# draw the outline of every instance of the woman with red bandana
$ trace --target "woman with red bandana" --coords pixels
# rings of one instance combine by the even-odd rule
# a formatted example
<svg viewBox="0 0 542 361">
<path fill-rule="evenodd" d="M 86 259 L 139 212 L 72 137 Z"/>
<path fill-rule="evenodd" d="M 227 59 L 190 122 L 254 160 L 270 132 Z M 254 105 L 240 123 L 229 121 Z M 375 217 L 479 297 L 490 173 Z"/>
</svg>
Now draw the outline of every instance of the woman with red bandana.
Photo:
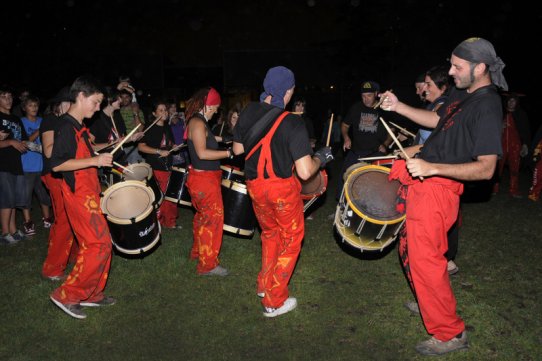
<svg viewBox="0 0 542 361">
<path fill-rule="evenodd" d="M 242 113 L 234 132 L 234 153 L 239 154 L 246 152 L 245 173 L 249 193 L 252 200 L 255 213 L 261 228 L 262 254 L 262 267 L 257 279 L 257 295 L 263 298 L 264 317 L 275 317 L 296 309 L 297 299 L 289 296 L 288 285 L 299 255 L 304 234 L 304 220 L 300 181 L 293 173 L 293 168 L 301 179 L 306 180 L 332 159 L 331 148 L 326 147 L 316 152 L 313 158 L 307 129 L 301 117 L 283 111 L 293 95 L 295 85 L 294 72 L 282 66 L 269 69 L 264 80 L 264 92 L 260 97 L 260 103 L 250 103 Z"/>
<path fill-rule="evenodd" d="M 188 101 L 186 111 L 188 148 L 191 161 L 188 176 L 187 185 L 196 213 L 193 220 L 193 235 L 194 239 L 190 259 L 198 259 L 197 274 L 203 275 L 228 276 L 228 270 L 220 265 L 218 258 L 222 241 L 224 216 L 221 189 L 222 174 L 219 160 L 232 157 L 231 150 L 218 150 L 218 141 L 222 141 L 221 137 L 214 136 L 209 126 L 208 122 L 217 111 L 221 101 L 220 95 L 213 87 L 198 90 Z"/>
<path fill-rule="evenodd" d="M 51 160 L 52 171 L 61 172 L 63 177 L 62 192 L 66 214 L 80 247 L 75 266 L 65 282 L 51 294 L 50 299 L 63 311 L 74 318 L 83 319 L 87 317 L 81 306 L 94 307 L 113 305 L 116 301 L 113 297 L 105 297 L 103 292 L 107 282 L 111 259 L 112 243 L 108 227 L 99 206 L 101 189 L 96 167 L 112 166 L 112 154 L 106 153 L 94 157 L 88 130 L 83 123 L 84 118 L 91 118 L 99 108 L 103 98 L 103 93 L 93 78 L 81 77 L 75 80 L 70 90 L 71 98 L 75 101 L 66 114 L 62 115 L 62 123 L 55 134 Z"/>
</svg>

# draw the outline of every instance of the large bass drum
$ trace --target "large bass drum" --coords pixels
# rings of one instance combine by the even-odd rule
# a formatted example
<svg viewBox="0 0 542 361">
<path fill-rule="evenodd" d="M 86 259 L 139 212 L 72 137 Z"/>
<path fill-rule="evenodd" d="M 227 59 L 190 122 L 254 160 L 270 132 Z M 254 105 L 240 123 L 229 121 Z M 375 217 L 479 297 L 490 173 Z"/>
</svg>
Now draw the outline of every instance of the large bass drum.
<svg viewBox="0 0 542 361">
<path fill-rule="evenodd" d="M 146 252 L 154 247 L 160 239 L 160 225 L 157 219 L 156 210 L 154 205 L 155 197 L 153 190 L 144 183 L 139 181 L 130 180 L 114 184 L 105 191 L 102 195 L 100 206 L 109 226 L 113 244 L 119 252 L 127 254 L 140 254 Z"/>
<path fill-rule="evenodd" d="M 400 184 L 397 180 L 391 181 L 387 180 L 391 169 L 383 166 L 369 165 L 365 163 L 358 163 L 348 169 L 345 175 L 345 183 L 335 215 L 334 224 L 341 238 L 350 245 L 363 251 L 381 251 L 394 241 L 405 219 L 405 214 L 400 212 L 396 208 L 398 192 Z"/>
<path fill-rule="evenodd" d="M 229 167 L 221 166 L 222 170 L 222 176 L 221 187 L 224 210 L 224 221 L 223 230 L 237 235 L 250 237 L 254 234 L 257 221 L 253 208 L 251 199 L 245 183 L 244 172 L 239 171 Z"/>
<path fill-rule="evenodd" d="M 189 193 L 188 189 L 186 185 L 188 177 L 188 171 L 186 168 L 173 166 L 166 190 L 165 197 L 166 200 L 178 204 L 188 206 L 192 205 L 191 201 L 191 197 Z"/>
</svg>

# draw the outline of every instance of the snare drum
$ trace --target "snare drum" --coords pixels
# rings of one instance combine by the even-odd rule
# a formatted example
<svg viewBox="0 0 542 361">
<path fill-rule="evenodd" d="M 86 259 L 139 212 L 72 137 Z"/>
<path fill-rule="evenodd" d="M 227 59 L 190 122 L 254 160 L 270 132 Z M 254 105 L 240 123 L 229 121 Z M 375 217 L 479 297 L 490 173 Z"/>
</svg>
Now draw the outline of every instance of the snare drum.
<svg viewBox="0 0 542 361">
<path fill-rule="evenodd" d="M 188 172 L 186 168 L 178 167 L 172 167 L 172 171 L 169 179 L 168 184 L 165 195 L 166 200 L 174 203 L 188 206 L 192 206 L 191 198 L 186 185 L 187 180 L 188 176 Z"/>
<path fill-rule="evenodd" d="M 100 206 L 109 226 L 112 241 L 118 251 L 127 254 L 140 254 L 146 252 L 154 247 L 160 239 L 160 225 L 157 219 L 156 211 L 154 206 L 155 198 L 153 190 L 143 182 L 133 180 L 129 180 L 114 184 L 105 191 L 101 196 Z"/>
<path fill-rule="evenodd" d="M 123 175 L 124 180 L 133 180 L 140 181 L 145 183 L 153 190 L 155 197 L 156 204 L 157 208 L 162 203 L 163 199 L 163 194 L 158 183 L 155 178 L 151 167 L 148 163 L 140 162 L 142 163 L 133 163 L 125 167 L 131 171 L 124 170 Z"/>
<path fill-rule="evenodd" d="M 247 191 L 247 187 L 244 183 L 236 182 L 229 179 L 223 179 L 221 183 L 222 196 L 224 208 L 224 222 L 223 229 L 228 232 L 244 236 L 252 236 L 257 222 L 253 208 L 251 199 Z"/>
<path fill-rule="evenodd" d="M 245 177 L 244 172 L 243 172 L 232 167 L 228 166 L 221 165 L 220 167 L 222 171 L 222 179 L 229 180 L 240 183 L 244 184 L 245 182 Z"/>
<path fill-rule="evenodd" d="M 396 208 L 397 198 L 397 192 L 400 186 L 398 181 L 388 181 L 390 169 L 384 166 L 368 165 L 364 163 L 357 163 L 354 168 L 350 167 L 339 203 L 336 210 L 334 224 L 342 239 L 350 245 L 363 251 L 381 251 L 394 241 L 405 219 L 405 214 L 398 212 Z"/>
<path fill-rule="evenodd" d="M 323 169 L 313 175 L 307 180 L 303 180 L 296 175 L 299 180 L 301 184 L 301 198 L 304 203 L 304 212 L 326 191 L 328 183 L 328 179 L 326 171 Z"/>
</svg>

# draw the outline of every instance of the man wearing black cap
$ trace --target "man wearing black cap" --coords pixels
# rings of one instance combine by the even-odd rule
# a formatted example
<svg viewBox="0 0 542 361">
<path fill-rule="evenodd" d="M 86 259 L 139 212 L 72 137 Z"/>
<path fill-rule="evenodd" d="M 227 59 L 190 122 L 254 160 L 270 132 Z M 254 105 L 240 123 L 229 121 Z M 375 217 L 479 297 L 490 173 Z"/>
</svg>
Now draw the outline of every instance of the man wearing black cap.
<svg viewBox="0 0 542 361">
<path fill-rule="evenodd" d="M 281 65 L 268 70 L 263 84 L 265 90 L 260 97 L 261 103 L 251 103 L 244 109 L 234 130 L 233 153 L 238 154 L 246 152 L 245 173 L 249 193 L 252 200 L 255 213 L 261 228 L 262 254 L 262 267 L 257 279 L 257 293 L 262 299 L 264 317 L 275 317 L 295 309 L 297 305 L 297 298 L 289 297 L 288 285 L 298 258 L 304 233 L 303 203 L 301 199 L 301 187 L 299 179 L 292 172 L 293 167 L 301 179 L 306 180 L 332 159 L 331 148 L 327 147 L 318 150 L 313 156 L 306 127 L 302 119 L 283 110 L 293 95 L 295 81 L 293 72 Z"/>
<path fill-rule="evenodd" d="M 364 157 L 386 155 L 388 145 L 393 141 L 379 120 L 381 110 L 373 108 L 377 102 L 377 97 L 380 90 L 379 84 L 373 81 L 364 81 L 361 87 L 361 101 L 357 102 L 351 106 L 344 120 L 341 124 L 341 132 L 344 140 L 343 149 L 345 151 L 349 150 L 344 160 L 337 190 L 336 198 L 339 198 L 344 184 L 343 175 L 346 170 L 352 165 L 358 162 L 359 158 Z"/>
<path fill-rule="evenodd" d="M 452 53 L 449 73 L 456 83 L 447 100 L 437 112 L 414 108 L 400 102 L 392 92 L 383 93 L 382 109 L 396 112 L 423 126 L 434 129 L 421 150 L 415 157 L 412 150 L 407 148 L 410 159 L 393 163 L 389 179 L 398 179 L 406 188 L 406 237 L 400 238 L 399 253 L 412 288 L 416 296 L 425 327 L 432 338 L 417 345 L 416 350 L 423 355 L 437 355 L 468 348 L 468 344 L 464 321 L 457 315 L 455 298 L 450 284 L 445 254 L 448 247 L 446 233 L 456 220 L 460 196 L 463 191 L 463 181 L 492 179 L 497 161 L 502 152 L 500 139 L 502 114 L 500 98 L 495 85 L 505 89 L 507 85 L 502 73 L 504 63 L 496 54 L 491 42 L 480 38 L 470 38 L 459 44 Z"/>
</svg>

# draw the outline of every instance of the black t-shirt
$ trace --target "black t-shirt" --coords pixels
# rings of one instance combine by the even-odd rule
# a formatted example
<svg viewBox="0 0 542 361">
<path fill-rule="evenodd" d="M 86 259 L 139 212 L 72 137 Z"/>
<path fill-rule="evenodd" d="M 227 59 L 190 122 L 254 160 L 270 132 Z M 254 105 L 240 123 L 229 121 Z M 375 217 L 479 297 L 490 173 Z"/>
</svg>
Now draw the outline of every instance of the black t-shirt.
<svg viewBox="0 0 542 361">
<path fill-rule="evenodd" d="M 280 178 L 288 178 L 292 176 L 292 168 L 295 161 L 307 155 L 312 155 L 307 129 L 302 119 L 298 115 L 288 114 L 279 126 L 271 140 L 271 148 L 273 167 L 276 176 Z M 244 145 L 243 139 L 252 125 L 265 115 L 269 111 L 275 107 L 266 103 L 260 103 L 252 102 L 241 112 L 238 123 L 234 129 L 234 141 Z M 257 166 L 261 151 L 259 148 L 245 163 L 245 175 L 246 179 L 253 179 L 257 178 Z M 260 138 L 262 138 L 268 133 L 274 122 L 270 122 L 269 126 L 262 134 Z M 245 148 L 245 156 L 252 150 Z"/>
<path fill-rule="evenodd" d="M 197 155 L 193 142 L 189 138 L 187 142 L 190 157 L 192 165 L 195 169 L 204 170 L 220 170 L 220 160 L 201 160 Z M 189 119 L 188 124 L 192 121 L 198 121 L 197 118 L 204 122 L 206 129 L 207 136 L 206 139 L 206 148 L 209 149 L 217 150 L 219 147 L 218 143 L 215 138 L 214 134 L 210 128 L 208 123 L 202 115 L 198 113 L 196 113 Z"/>
<path fill-rule="evenodd" d="M 111 118 L 107 115 L 102 110 L 95 113 L 93 117 L 88 121 L 89 127 L 90 132 L 94 135 L 95 139 L 95 143 L 106 143 L 114 141 L 120 137 L 126 134 L 126 127 L 121 115 L 118 111 L 113 112 L 113 119 L 114 119 L 116 128 L 119 134 L 116 134 L 115 130 L 112 123 Z"/>
<path fill-rule="evenodd" d="M 0 171 L 18 175 L 24 174 L 23 172 L 21 156 L 22 153 L 12 146 L 0 148 Z M 10 134 L 5 140 L 15 139 L 21 141 L 29 140 L 28 138 L 23 125 L 20 119 L 13 115 L 0 112 L 0 130 Z"/>
<path fill-rule="evenodd" d="M 371 154 L 369 153 L 377 152 L 380 145 L 384 143 L 388 136 L 386 129 L 384 128 L 379 119 L 380 113 L 378 109 L 368 108 L 360 101 L 351 106 L 344 120 L 345 124 L 349 125 L 352 133 L 352 145 L 351 149 L 357 152 Z"/>
<path fill-rule="evenodd" d="M 475 95 L 453 87 L 446 102 L 437 112 L 440 118 L 439 124 L 425 143 L 419 157 L 430 162 L 437 163 L 456 164 L 472 162 L 480 155 L 502 155 L 501 137 L 502 121 L 502 111 L 501 100 L 494 85 L 476 90 L 488 89 L 489 93 L 482 96 L 478 99 L 463 105 L 459 104 L 467 97 Z M 441 123 L 446 115 L 455 112 L 440 129 Z"/>
<path fill-rule="evenodd" d="M 170 126 L 166 124 L 164 125 L 155 124 L 148 130 L 140 141 L 150 147 L 164 150 L 168 150 L 172 148 L 174 144 L 173 135 Z M 170 169 L 172 162 L 172 155 L 170 154 L 166 157 L 161 157 L 157 154 L 151 154 L 143 153 L 146 161 L 151 167 L 152 169 L 166 171 Z"/>
<path fill-rule="evenodd" d="M 53 114 L 49 114 L 43 118 L 39 131 L 40 137 L 41 139 L 44 132 L 52 131 L 55 135 L 58 130 L 62 122 L 61 118 Z M 42 175 L 50 174 L 52 167 L 51 168 L 50 158 L 45 157 L 45 153 L 43 153 L 43 166 Z M 53 173 L 61 176 L 54 172 Z M 43 145 L 43 140 L 42 143 Z"/>
<path fill-rule="evenodd" d="M 71 159 L 76 159 L 77 148 L 76 131 L 80 131 L 83 127 L 79 122 L 68 113 L 66 113 L 60 117 L 58 129 L 55 132 L 53 148 L 50 162 L 51 164 L 51 168 L 58 166 Z M 74 171 L 61 171 L 62 176 L 73 192 L 75 192 L 75 176 Z M 83 138 L 92 155 L 92 150 L 90 147 L 90 141 L 87 133 L 84 133 Z"/>
</svg>

